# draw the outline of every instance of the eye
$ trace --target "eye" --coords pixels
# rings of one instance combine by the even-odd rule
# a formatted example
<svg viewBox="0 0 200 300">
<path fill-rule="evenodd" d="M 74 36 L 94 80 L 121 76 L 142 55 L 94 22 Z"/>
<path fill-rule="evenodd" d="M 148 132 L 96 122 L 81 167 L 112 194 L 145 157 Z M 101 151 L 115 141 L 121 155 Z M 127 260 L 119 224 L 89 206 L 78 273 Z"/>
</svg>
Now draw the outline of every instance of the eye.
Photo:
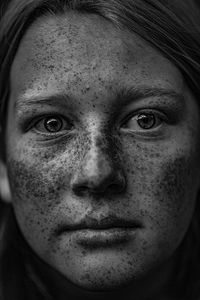
<svg viewBox="0 0 200 300">
<path fill-rule="evenodd" d="M 146 131 L 148 130 L 157 128 L 163 121 L 163 119 L 161 115 L 159 117 L 158 113 L 148 112 L 145 112 L 138 114 L 129 119 L 123 126 L 125 128 L 136 131 L 146 130 Z"/>
<path fill-rule="evenodd" d="M 34 124 L 33 128 L 37 131 L 41 133 L 46 133 L 53 134 L 58 133 L 64 130 L 70 130 L 72 126 L 69 122 L 67 122 L 64 118 L 56 116 L 48 116 L 50 117 L 45 117 L 41 119 L 36 123 Z"/>
<path fill-rule="evenodd" d="M 137 116 L 137 122 L 139 126 L 143 129 L 147 129 L 145 130 L 151 129 L 155 126 L 156 122 L 156 118 L 155 115 L 148 113 L 150 114 L 144 113 Z"/>
</svg>

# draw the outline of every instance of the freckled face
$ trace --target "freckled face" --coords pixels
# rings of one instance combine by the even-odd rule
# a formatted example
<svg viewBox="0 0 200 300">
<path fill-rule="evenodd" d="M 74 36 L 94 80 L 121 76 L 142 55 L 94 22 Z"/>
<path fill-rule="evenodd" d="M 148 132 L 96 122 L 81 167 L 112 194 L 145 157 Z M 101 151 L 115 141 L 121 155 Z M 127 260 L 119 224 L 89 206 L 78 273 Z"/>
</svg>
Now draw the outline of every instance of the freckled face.
<svg viewBox="0 0 200 300">
<path fill-rule="evenodd" d="M 61 17 L 41 17 L 27 31 L 22 41 L 12 66 L 7 131 L 7 164 L 15 214 L 20 228 L 28 243 L 42 259 L 74 283 L 90 289 L 106 289 L 125 284 L 136 278 L 142 278 L 169 259 L 182 241 L 192 217 L 199 185 L 198 134 L 199 125 L 198 108 L 195 100 L 175 66 L 147 43 L 135 34 L 115 29 L 113 25 L 102 18 L 91 15 L 67 14 Z"/>
</svg>

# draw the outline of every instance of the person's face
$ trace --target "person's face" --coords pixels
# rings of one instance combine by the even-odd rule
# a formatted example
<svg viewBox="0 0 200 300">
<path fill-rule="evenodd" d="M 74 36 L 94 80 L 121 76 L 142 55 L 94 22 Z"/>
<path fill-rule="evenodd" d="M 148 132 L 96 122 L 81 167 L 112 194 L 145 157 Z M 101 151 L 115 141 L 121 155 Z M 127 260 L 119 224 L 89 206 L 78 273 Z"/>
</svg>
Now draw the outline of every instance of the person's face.
<svg viewBox="0 0 200 300">
<path fill-rule="evenodd" d="M 6 137 L 7 149 L 7 167 L 12 197 L 12 203 L 19 226 L 26 240 L 39 257 L 74 283 L 85 288 L 102 290 L 126 284 L 132 280 L 142 278 L 170 258 L 182 241 L 193 215 L 199 184 L 199 118 L 198 105 L 177 68 L 159 52 L 134 33 L 118 30 L 109 22 L 98 16 L 67 13 L 64 17 L 41 17 L 29 28 L 21 42 L 11 70 L 11 86 Z"/>
</svg>

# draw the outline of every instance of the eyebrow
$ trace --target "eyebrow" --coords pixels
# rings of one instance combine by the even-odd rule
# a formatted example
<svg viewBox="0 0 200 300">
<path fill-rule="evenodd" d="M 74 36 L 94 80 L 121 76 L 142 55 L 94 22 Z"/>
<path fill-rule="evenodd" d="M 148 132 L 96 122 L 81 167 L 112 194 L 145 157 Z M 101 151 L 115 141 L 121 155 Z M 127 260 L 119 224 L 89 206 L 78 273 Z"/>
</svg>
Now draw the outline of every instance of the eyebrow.
<svg viewBox="0 0 200 300">
<path fill-rule="evenodd" d="M 127 106 L 131 103 L 143 99 L 153 97 L 167 97 L 175 100 L 179 102 L 184 102 L 185 98 L 183 94 L 175 91 L 171 89 L 159 88 L 139 87 L 141 88 L 132 87 L 128 88 L 124 88 L 120 91 L 116 93 L 118 102 L 117 100 L 114 104 L 122 106 L 124 105 Z M 32 106 L 36 104 L 43 105 L 47 105 L 54 106 L 59 104 L 59 106 L 65 108 L 69 106 L 69 101 L 71 108 L 73 101 L 73 97 L 70 96 L 64 93 L 60 94 L 56 93 L 56 94 L 48 96 L 38 95 L 39 96 L 22 97 L 18 99 L 15 103 L 15 110 L 26 107 Z"/>
<path fill-rule="evenodd" d="M 175 91 L 175 90 L 163 88 L 151 88 L 147 87 L 139 88 L 131 87 L 129 88 L 125 88 L 121 90 L 118 94 L 118 98 L 125 102 L 126 105 L 130 104 L 130 102 L 132 102 L 143 99 L 147 98 L 156 97 L 167 97 L 175 100 L 179 102 L 184 102 L 185 98 L 183 94 Z"/>
<path fill-rule="evenodd" d="M 19 110 L 18 109 L 24 108 L 38 104 L 41 105 L 45 105 L 54 106 L 59 104 L 60 107 L 66 108 L 67 105 L 68 107 L 68 102 L 73 99 L 66 94 L 56 94 L 58 93 L 51 95 L 47 96 L 45 95 L 29 96 L 27 97 L 25 96 L 17 99 L 15 103 L 15 110 Z"/>
</svg>

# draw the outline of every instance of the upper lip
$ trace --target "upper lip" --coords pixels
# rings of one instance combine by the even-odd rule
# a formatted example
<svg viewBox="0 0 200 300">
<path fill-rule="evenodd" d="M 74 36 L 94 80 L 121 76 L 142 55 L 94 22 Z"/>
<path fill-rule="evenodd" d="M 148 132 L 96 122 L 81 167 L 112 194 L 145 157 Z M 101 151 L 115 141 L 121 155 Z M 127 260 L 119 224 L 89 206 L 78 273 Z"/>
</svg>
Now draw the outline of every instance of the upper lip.
<svg viewBox="0 0 200 300">
<path fill-rule="evenodd" d="M 68 224 L 64 226 L 63 226 L 59 229 L 59 233 L 67 230 L 79 230 L 88 229 L 99 230 L 103 229 L 120 228 L 137 228 L 142 226 L 140 222 L 135 220 L 128 220 L 116 216 L 112 216 L 110 215 L 99 219 L 89 216 L 85 218 L 79 222 L 74 224 Z"/>
</svg>

